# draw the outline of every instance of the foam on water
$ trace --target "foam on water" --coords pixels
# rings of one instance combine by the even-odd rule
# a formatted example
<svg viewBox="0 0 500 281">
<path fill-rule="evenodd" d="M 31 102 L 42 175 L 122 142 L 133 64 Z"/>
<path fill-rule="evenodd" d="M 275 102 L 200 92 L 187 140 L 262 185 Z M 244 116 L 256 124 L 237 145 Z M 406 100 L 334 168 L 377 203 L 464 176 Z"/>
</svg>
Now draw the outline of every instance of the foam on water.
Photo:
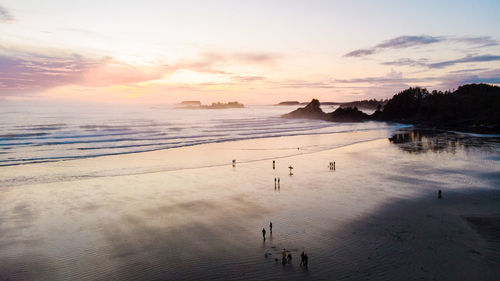
<svg viewBox="0 0 500 281">
<path fill-rule="evenodd" d="M 393 130 L 399 126 L 376 122 L 356 123 L 337 123 L 314 120 L 294 119 L 282 119 L 281 115 L 295 109 L 294 107 L 252 106 L 242 109 L 208 110 L 196 110 L 178 109 L 171 107 L 106 107 L 84 106 L 80 107 L 20 105 L 7 103 L 1 105 L 6 109 L 0 115 L 3 121 L 0 130 L 0 166 L 5 166 L 111 155 L 141 152 L 208 143 L 271 137 L 348 132 L 370 130 Z"/>
</svg>

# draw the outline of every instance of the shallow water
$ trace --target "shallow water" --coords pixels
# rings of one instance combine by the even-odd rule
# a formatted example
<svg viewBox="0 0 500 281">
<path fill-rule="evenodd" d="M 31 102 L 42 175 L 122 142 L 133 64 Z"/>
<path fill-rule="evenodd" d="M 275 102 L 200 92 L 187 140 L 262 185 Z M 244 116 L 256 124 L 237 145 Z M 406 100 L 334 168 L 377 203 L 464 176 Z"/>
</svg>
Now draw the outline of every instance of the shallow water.
<svg viewBox="0 0 500 281">
<path fill-rule="evenodd" d="M 375 122 L 342 124 L 324 121 L 300 119 L 284 119 L 279 116 L 295 109 L 295 107 L 283 106 L 250 106 L 240 109 L 207 110 L 181 109 L 170 106 L 119 106 L 55 104 L 37 104 L 4 102 L 0 104 L 0 166 L 46 162 L 140 152 L 218 142 L 258 138 L 371 130 L 391 129 L 401 126 Z"/>
<path fill-rule="evenodd" d="M 477 235 L 460 217 L 463 213 L 479 215 L 500 213 L 497 197 L 469 196 L 465 199 L 453 194 L 498 189 L 500 178 L 497 150 L 466 149 L 458 145 L 454 151 L 410 153 L 389 141 L 390 130 L 259 139 L 211 144 L 145 153 L 0 168 L 12 180 L 3 182 L 0 193 L 0 279 L 21 280 L 43 280 L 94 279 L 123 280 L 270 279 L 401 279 L 456 280 L 459 273 L 471 278 L 478 272 L 496 273 L 489 266 L 490 261 L 478 257 L 471 249 L 482 252 L 482 257 L 489 257 Z M 294 258 L 292 265 L 283 266 L 273 260 L 283 248 L 290 250 Z M 299 267 L 299 254 L 304 249 L 309 255 L 309 270 Z M 260 230 L 273 222 L 273 235 L 263 242 Z M 436 189 L 442 189 L 447 207 L 437 205 Z M 441 263 L 448 277 L 431 265 Z M 31 173 L 47 180 L 21 178 Z M 487 274 L 478 276 L 477 280 L 495 280 Z M 327 164 L 336 161 L 336 171 L 330 171 Z M 265 248 L 273 254 L 268 258 L 263 257 Z M 280 187 L 273 185 L 276 177 L 280 177 Z M 236 167 L 231 166 L 231 159 L 237 159 Z M 456 257 L 452 265 L 445 260 Z M 292 177 L 287 168 L 294 166 Z M 277 169 L 272 169 L 273 158 Z"/>
</svg>

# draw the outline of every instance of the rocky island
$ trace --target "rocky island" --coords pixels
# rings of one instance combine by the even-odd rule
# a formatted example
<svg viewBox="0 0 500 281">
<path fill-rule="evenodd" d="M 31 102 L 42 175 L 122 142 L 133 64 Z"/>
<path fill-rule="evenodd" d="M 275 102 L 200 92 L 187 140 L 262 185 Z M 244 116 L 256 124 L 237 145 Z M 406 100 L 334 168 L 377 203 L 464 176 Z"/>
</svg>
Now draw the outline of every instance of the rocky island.
<svg viewBox="0 0 500 281">
<path fill-rule="evenodd" d="M 282 117 L 287 118 L 301 118 L 318 119 L 327 121 L 338 122 L 361 122 L 369 119 L 368 115 L 362 112 L 355 107 L 341 108 L 342 107 L 337 108 L 334 112 L 329 113 L 325 113 L 320 107 L 320 103 L 318 99 L 314 99 L 305 107 L 299 108 L 289 113 L 282 116 Z"/>
<path fill-rule="evenodd" d="M 234 102 L 222 103 L 221 102 L 213 103 L 210 105 L 202 105 L 201 102 L 197 101 L 183 101 L 182 103 L 181 101 L 179 108 L 192 109 L 218 109 L 239 108 L 244 108 L 244 105 L 235 101 Z"/>
<path fill-rule="evenodd" d="M 413 124 L 421 127 L 482 133 L 500 133 L 500 87 L 486 84 L 469 84 L 461 86 L 456 91 L 434 91 L 430 92 L 426 89 L 417 87 L 407 89 L 395 95 L 383 106 L 381 105 L 371 116 L 359 111 L 357 107 L 339 108 L 331 113 L 323 112 L 317 99 L 313 99 L 307 106 L 281 116 L 285 118 L 306 118 L 337 122 L 361 122 L 367 120 L 386 121 Z"/>
</svg>

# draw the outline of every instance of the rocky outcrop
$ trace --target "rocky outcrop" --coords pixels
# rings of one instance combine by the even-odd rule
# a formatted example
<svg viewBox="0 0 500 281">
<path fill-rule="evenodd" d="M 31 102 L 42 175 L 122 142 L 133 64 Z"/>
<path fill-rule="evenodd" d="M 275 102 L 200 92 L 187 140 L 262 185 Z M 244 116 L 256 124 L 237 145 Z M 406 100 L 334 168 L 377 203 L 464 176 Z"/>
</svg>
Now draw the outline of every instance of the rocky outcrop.
<svg viewBox="0 0 500 281">
<path fill-rule="evenodd" d="M 320 103 L 317 99 L 313 99 L 306 107 L 299 108 L 289 113 L 282 116 L 282 117 L 287 118 L 297 118 L 318 119 L 327 121 L 338 122 L 361 122 L 370 118 L 364 113 L 360 111 L 355 107 L 343 108 L 339 108 L 333 112 L 327 114 L 320 108 Z"/>
<path fill-rule="evenodd" d="M 361 122 L 367 120 L 369 120 L 369 116 L 366 114 L 362 112 L 356 107 L 351 107 L 343 108 L 339 107 L 339 108 L 334 111 L 334 112 L 327 114 L 328 118 L 327 119 L 328 121 L 339 122 Z"/>
<path fill-rule="evenodd" d="M 323 112 L 323 111 L 320 107 L 320 103 L 317 99 L 313 99 L 306 107 L 300 108 L 297 109 L 289 113 L 282 116 L 282 117 L 287 118 L 299 118 L 316 119 L 327 120 L 328 118 L 327 114 Z"/>
<path fill-rule="evenodd" d="M 301 118 L 318 119 L 336 122 L 359 122 L 367 120 L 387 121 L 411 124 L 421 127 L 482 133 L 500 133 L 500 87 L 486 84 L 470 84 L 461 86 L 454 92 L 448 91 L 444 92 L 436 91 L 430 92 L 422 88 L 409 88 L 393 96 L 383 107 L 377 105 L 377 110 L 371 115 L 366 115 L 355 107 L 345 108 L 339 108 L 335 111 L 327 114 L 322 111 L 318 100 L 314 99 L 305 107 L 303 107 L 282 116 L 286 118 Z"/>
</svg>

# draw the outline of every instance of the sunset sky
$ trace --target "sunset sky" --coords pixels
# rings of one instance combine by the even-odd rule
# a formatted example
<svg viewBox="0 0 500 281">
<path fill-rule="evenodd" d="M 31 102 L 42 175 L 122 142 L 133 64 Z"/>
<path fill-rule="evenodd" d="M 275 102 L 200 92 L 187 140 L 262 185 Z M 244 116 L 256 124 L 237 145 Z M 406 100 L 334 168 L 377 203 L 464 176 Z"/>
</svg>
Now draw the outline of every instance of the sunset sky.
<svg viewBox="0 0 500 281">
<path fill-rule="evenodd" d="M 314 97 L 327 101 L 346 101 L 370 98 L 386 98 L 410 86 L 421 86 L 430 89 L 446 90 L 468 83 L 500 84 L 500 1 L 187 1 L 41 1 L 5 0 L 0 2 L 0 100 L 60 100 L 127 103 L 172 103 L 184 100 L 200 100 L 204 102 L 237 100 L 244 103 L 273 103 L 285 100 L 306 101 Z"/>
</svg>

